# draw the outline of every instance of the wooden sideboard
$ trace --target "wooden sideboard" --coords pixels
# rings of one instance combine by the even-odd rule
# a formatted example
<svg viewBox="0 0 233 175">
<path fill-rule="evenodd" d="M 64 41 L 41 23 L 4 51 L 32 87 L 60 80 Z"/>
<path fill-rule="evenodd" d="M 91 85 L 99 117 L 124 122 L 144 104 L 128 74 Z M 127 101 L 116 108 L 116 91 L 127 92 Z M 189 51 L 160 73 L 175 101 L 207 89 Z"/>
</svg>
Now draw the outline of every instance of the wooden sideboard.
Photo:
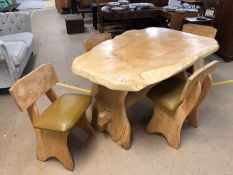
<svg viewBox="0 0 233 175">
<path fill-rule="evenodd" d="M 219 0 L 216 10 L 216 15 L 214 25 L 217 29 L 218 31 L 216 37 L 217 41 L 219 42 L 220 48 L 218 52 L 219 55 L 226 61 L 233 61 L 233 12 L 233 0 Z"/>
</svg>

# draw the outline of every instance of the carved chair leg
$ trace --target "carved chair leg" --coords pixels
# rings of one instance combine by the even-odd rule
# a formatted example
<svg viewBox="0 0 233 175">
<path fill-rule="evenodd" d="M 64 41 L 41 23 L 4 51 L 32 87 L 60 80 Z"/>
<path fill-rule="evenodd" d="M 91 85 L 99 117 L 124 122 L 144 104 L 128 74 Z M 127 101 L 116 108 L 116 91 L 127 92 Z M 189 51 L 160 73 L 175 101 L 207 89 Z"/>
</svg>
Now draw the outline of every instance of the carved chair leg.
<svg viewBox="0 0 233 175">
<path fill-rule="evenodd" d="M 78 122 L 78 126 L 84 130 L 85 132 L 91 136 L 94 135 L 94 130 L 89 122 L 86 117 L 86 113 L 85 112 Z"/>
<path fill-rule="evenodd" d="M 198 106 L 194 107 L 194 108 L 188 116 L 187 119 L 189 123 L 189 125 L 193 127 L 193 128 L 197 128 L 198 123 L 197 125 L 198 119 Z"/>
<path fill-rule="evenodd" d="M 159 106 L 157 106 L 155 110 L 154 108 L 154 114 L 147 126 L 146 128 L 146 132 L 149 134 L 155 133 L 159 133 L 163 135 L 171 146 L 176 149 L 178 149 L 180 144 L 180 135 L 181 129 L 183 122 L 178 120 L 177 119 L 175 116 L 175 112 L 174 114 Z"/>
<path fill-rule="evenodd" d="M 189 123 L 192 127 L 197 128 L 198 124 L 198 112 L 199 106 L 204 99 L 207 95 L 209 91 L 209 90 L 211 87 L 211 83 L 212 81 L 210 76 L 207 76 L 203 81 L 202 83 L 201 92 L 200 96 L 196 105 L 193 109 L 189 115 L 187 119 Z"/>
<path fill-rule="evenodd" d="M 35 129 L 36 134 L 37 146 L 37 159 L 41 161 L 45 161 L 50 157 L 54 157 L 58 159 L 63 165 L 67 170 L 72 171 L 74 170 L 74 166 L 67 144 L 67 139 L 69 132 L 70 131 L 62 132 L 51 131 L 47 130 Z"/>
</svg>

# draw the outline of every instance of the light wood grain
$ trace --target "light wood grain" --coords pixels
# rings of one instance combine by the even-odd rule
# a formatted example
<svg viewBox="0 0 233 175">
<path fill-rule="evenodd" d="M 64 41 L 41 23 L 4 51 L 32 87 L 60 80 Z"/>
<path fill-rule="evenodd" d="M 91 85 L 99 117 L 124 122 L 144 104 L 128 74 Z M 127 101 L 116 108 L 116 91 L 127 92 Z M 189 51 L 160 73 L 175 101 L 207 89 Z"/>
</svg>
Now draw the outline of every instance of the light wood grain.
<svg viewBox="0 0 233 175">
<path fill-rule="evenodd" d="M 18 106 L 21 111 L 26 111 L 37 99 L 43 95 L 52 88 L 52 86 L 56 84 L 58 80 L 57 76 L 53 67 L 51 64 L 44 64 L 39 67 L 29 74 L 23 77 L 23 79 L 18 80 L 10 89 L 11 94 L 14 98 Z"/>
<path fill-rule="evenodd" d="M 183 29 L 182 31 L 184 32 L 191 33 L 196 35 L 208 37 L 213 38 L 215 38 L 217 32 L 217 28 L 216 30 L 215 28 L 211 26 L 207 26 L 194 24 L 185 24 L 184 26 L 183 24 Z"/>
<path fill-rule="evenodd" d="M 181 103 L 176 110 L 172 111 L 169 110 L 157 103 L 155 105 L 154 113 L 151 119 L 146 128 L 146 132 L 150 134 L 155 133 L 160 133 L 164 135 L 168 142 L 173 148 L 178 149 L 180 144 L 180 134 L 183 123 L 186 118 L 187 118 L 191 126 L 196 127 L 197 125 L 197 117 L 198 108 L 201 102 L 207 94 L 211 86 L 211 81 L 210 77 L 216 68 L 219 62 L 218 61 L 214 61 L 197 71 L 191 76 L 188 79 L 185 85 L 182 93 L 180 99 Z"/>
<path fill-rule="evenodd" d="M 210 26 L 199 25 L 195 24 L 185 24 L 182 31 L 185 32 L 197 35 L 206 37 L 215 38 L 217 31 L 214 27 Z M 200 59 L 196 61 L 192 68 L 193 73 L 194 72 L 203 67 L 204 65 L 204 59 Z"/>
<path fill-rule="evenodd" d="M 52 86 L 56 84 L 58 80 L 57 76 L 53 67 L 51 64 L 44 64 L 39 67 L 30 73 L 19 80 L 10 88 L 9 92 L 14 98 L 20 110 L 24 111 L 27 110 L 29 116 L 33 127 L 35 123 L 41 117 L 37 109 L 36 104 L 36 100 L 45 94 L 53 104 L 58 97 L 52 88 Z M 70 155 L 70 153 L 67 145 L 67 141 L 70 130 L 60 131 L 55 131 L 47 129 L 42 127 L 43 129 L 34 128 L 36 136 L 37 147 L 36 151 L 37 155 L 37 159 L 41 161 L 46 161 L 50 157 L 54 157 L 58 159 L 63 165 L 67 170 L 72 171 L 74 170 L 74 164 Z M 86 118 L 85 111 L 81 118 L 77 121 L 77 125 L 79 126 L 90 135 L 93 135 L 94 131 Z"/>
<path fill-rule="evenodd" d="M 112 39 L 111 33 L 109 33 L 105 32 L 107 33 L 98 34 L 89 38 L 83 42 L 83 45 L 86 52 L 90 51 L 93 48 L 97 45 L 104 41 L 111 39 Z"/>
<path fill-rule="evenodd" d="M 103 86 L 98 85 L 96 91 L 97 89 L 97 93 L 95 102 L 93 106 L 93 114 L 92 123 L 95 127 L 96 128 L 103 131 L 106 129 L 111 136 L 113 140 L 114 141 L 119 144 L 122 148 L 127 149 L 129 149 L 130 145 L 131 131 L 130 125 L 127 116 L 125 106 L 125 99 L 127 94 L 127 90 L 126 92 L 122 91 L 117 91 L 109 89 Z"/>
<path fill-rule="evenodd" d="M 69 131 L 64 132 L 48 131 L 50 130 L 37 129 L 35 128 L 37 147 L 36 151 L 37 159 L 41 161 L 45 161 L 50 157 L 54 157 L 58 159 L 68 171 L 73 171 L 74 167 L 74 166 L 69 150 L 67 146 L 67 139 L 69 132 Z M 28 108 L 28 113 L 30 117 L 31 118 L 35 119 L 35 118 L 39 117 L 39 113 L 34 104 Z"/>
<path fill-rule="evenodd" d="M 141 30 L 134 30 L 128 31 L 118 36 L 111 40 L 105 41 L 98 45 L 90 51 L 78 57 L 73 61 L 72 68 L 73 73 L 88 79 L 94 83 L 105 86 L 112 90 L 133 91 L 138 91 L 148 86 L 159 82 L 172 76 L 193 65 L 198 59 L 203 58 L 215 52 L 219 46 L 215 39 L 197 36 L 174 30 L 162 28 L 148 28 Z"/>
</svg>

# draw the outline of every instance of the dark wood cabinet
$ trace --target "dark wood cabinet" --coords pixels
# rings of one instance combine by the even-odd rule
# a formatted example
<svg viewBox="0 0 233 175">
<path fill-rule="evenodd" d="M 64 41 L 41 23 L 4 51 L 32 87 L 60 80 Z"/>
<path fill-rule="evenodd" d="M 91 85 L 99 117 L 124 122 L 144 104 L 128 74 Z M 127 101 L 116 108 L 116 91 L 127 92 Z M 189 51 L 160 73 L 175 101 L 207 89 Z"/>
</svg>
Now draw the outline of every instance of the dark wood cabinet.
<svg viewBox="0 0 233 175">
<path fill-rule="evenodd" d="M 218 52 L 219 55 L 226 61 L 233 61 L 233 0 L 219 0 L 217 6 L 216 11 L 216 15 L 214 25 L 216 27 L 218 31 L 216 37 L 217 41 L 219 42 L 220 48 Z"/>
</svg>

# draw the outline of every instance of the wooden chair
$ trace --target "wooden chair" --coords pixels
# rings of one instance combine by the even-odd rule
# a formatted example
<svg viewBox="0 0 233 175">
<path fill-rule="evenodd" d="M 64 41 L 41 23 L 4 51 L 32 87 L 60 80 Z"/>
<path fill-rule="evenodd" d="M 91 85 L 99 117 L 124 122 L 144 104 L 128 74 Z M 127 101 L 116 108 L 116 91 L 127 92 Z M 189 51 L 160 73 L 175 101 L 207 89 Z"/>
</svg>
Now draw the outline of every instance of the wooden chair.
<svg viewBox="0 0 233 175">
<path fill-rule="evenodd" d="M 180 134 L 183 123 L 186 118 L 187 118 L 191 126 L 196 127 L 197 121 L 198 107 L 200 103 L 206 96 L 211 86 L 211 75 L 218 65 L 218 61 L 213 61 L 194 73 L 193 75 L 189 77 L 187 81 L 183 79 L 175 77 L 169 79 L 164 81 L 158 85 L 153 88 L 148 94 L 149 98 L 151 98 L 155 103 L 155 107 L 153 116 L 148 124 L 146 128 L 146 132 L 150 134 L 155 133 L 160 133 L 164 135 L 168 142 L 173 148 L 178 149 L 180 144 Z"/>
<path fill-rule="evenodd" d="M 11 95 L 12 95 L 21 111 L 27 111 L 29 115 L 30 119 L 35 131 L 37 144 L 36 155 L 37 153 L 37 159 L 41 161 L 45 161 L 50 157 L 54 157 L 58 159 L 63 165 L 66 169 L 71 171 L 75 168 L 67 145 L 67 138 L 70 131 L 75 125 L 79 126 L 83 129 L 89 134 L 92 135 L 94 131 L 86 118 L 86 111 L 87 107 L 91 104 L 91 97 L 86 95 L 72 94 L 65 94 L 59 97 L 58 98 L 56 94 L 51 87 L 59 81 L 53 67 L 51 64 L 44 64 L 39 67 L 27 75 L 16 82 L 9 90 Z M 47 94 L 46 95 L 52 103 L 42 114 L 39 114 L 36 105 L 36 100 L 40 98 L 43 94 Z"/>
<path fill-rule="evenodd" d="M 196 35 L 208 37 L 215 38 L 217 31 L 214 27 L 210 26 L 199 25 L 195 24 L 185 24 L 184 26 L 183 24 L 183 29 L 182 31 L 184 32 L 191 33 Z"/>
<path fill-rule="evenodd" d="M 83 45 L 86 52 L 90 51 L 91 49 L 102 42 L 107 40 L 112 39 L 112 38 L 111 34 L 106 32 L 107 33 L 104 33 L 98 34 L 89 38 L 83 42 Z"/>
<path fill-rule="evenodd" d="M 214 27 L 210 26 L 199 25 L 195 24 L 185 24 L 184 26 L 183 24 L 183 29 L 182 31 L 184 32 L 191 33 L 196 35 L 208 37 L 215 38 L 217 31 Z M 188 68 L 188 72 L 192 73 L 199 69 L 200 68 L 204 66 L 204 59 L 202 59 L 198 60 L 189 70 Z"/>
</svg>

